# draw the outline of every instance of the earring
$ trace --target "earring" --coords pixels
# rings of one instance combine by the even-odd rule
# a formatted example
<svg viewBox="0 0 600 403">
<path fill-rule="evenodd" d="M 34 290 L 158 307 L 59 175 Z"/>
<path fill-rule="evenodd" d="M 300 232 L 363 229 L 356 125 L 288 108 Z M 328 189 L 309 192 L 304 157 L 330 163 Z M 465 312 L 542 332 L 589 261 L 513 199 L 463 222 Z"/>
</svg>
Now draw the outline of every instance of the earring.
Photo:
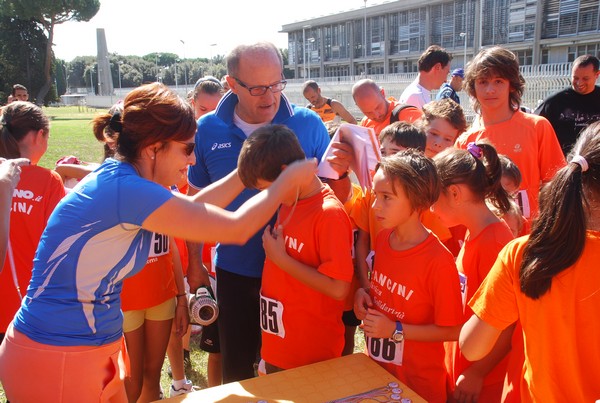
<svg viewBox="0 0 600 403">
<path fill-rule="evenodd" d="M 154 154 L 153 156 L 152 154 L 151 159 L 154 160 L 155 158 Z"/>
</svg>

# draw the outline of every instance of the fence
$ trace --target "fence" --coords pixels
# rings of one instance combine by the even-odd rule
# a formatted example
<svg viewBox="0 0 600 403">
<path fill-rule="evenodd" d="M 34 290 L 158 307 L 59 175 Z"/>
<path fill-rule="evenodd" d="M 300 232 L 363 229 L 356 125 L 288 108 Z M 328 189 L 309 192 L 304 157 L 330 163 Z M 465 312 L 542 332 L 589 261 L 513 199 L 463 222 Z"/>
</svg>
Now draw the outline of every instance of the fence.
<svg viewBox="0 0 600 403">
<path fill-rule="evenodd" d="M 570 86 L 570 63 L 561 63 L 559 64 L 548 64 L 533 66 L 522 66 L 521 70 L 526 82 L 525 90 L 522 99 L 522 105 L 534 109 L 544 99 L 551 94 Z M 342 77 L 329 77 L 317 78 L 324 96 L 338 99 L 355 117 L 362 117 L 362 113 L 355 105 L 351 95 L 351 88 L 355 82 L 364 77 L 358 76 L 346 76 Z M 367 76 L 384 88 L 386 95 L 398 98 L 402 92 L 415 78 L 415 73 L 406 74 L 373 75 Z M 87 96 L 86 102 L 89 107 L 109 107 L 119 99 L 123 99 L 126 94 L 132 89 L 116 89 L 120 92 L 113 96 Z M 284 92 L 291 102 L 300 105 L 306 105 L 307 102 L 302 93 L 302 85 L 305 80 L 290 79 Z M 462 91 L 459 94 L 463 108 L 468 120 L 472 120 L 474 113 L 466 92 Z M 177 91 L 183 98 L 185 95 L 185 89 L 180 86 Z M 436 97 L 433 91 L 431 97 Z"/>
</svg>

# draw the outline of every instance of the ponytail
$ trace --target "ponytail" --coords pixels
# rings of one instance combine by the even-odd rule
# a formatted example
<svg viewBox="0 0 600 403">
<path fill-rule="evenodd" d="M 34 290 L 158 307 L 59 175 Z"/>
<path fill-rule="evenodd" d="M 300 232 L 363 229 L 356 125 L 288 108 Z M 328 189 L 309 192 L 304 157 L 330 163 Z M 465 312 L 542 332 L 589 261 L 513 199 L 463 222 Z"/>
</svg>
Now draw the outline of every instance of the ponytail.
<svg viewBox="0 0 600 403">
<path fill-rule="evenodd" d="M 510 198 L 501 185 L 502 169 L 496 150 L 492 145 L 485 143 L 469 143 L 467 150 L 448 148 L 434 158 L 437 169 L 444 188 L 454 184 L 461 184 L 467 186 L 470 191 L 483 202 L 486 198 L 503 214 L 511 209 Z"/>
<path fill-rule="evenodd" d="M 581 133 L 569 159 L 570 163 L 559 171 L 551 181 L 540 192 L 540 212 L 538 218 L 534 221 L 529 239 L 525 248 L 519 274 L 521 291 L 530 298 L 537 299 L 549 291 L 554 277 L 574 264 L 582 254 L 585 245 L 588 220 L 592 214 L 597 214 L 590 206 L 590 200 L 596 200 L 600 192 L 600 184 L 598 180 L 600 173 L 600 121 L 589 126 Z"/>
<path fill-rule="evenodd" d="M 501 184 L 502 172 L 502 163 L 496 150 L 492 145 L 485 143 L 478 143 L 477 145 L 482 150 L 483 158 L 483 163 L 485 170 L 485 174 L 487 181 L 487 186 L 485 190 L 485 197 L 503 214 L 507 213 L 512 207 L 510 199 L 508 194 Z"/>
</svg>

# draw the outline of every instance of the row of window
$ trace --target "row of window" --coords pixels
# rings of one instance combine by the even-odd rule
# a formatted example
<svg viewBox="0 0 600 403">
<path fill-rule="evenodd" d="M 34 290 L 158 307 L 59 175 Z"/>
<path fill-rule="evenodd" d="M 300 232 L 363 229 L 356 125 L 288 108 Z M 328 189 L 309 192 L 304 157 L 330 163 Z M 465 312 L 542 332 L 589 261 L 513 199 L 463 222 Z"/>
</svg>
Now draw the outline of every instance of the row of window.
<svg viewBox="0 0 600 403">
<path fill-rule="evenodd" d="M 289 64 L 303 64 L 311 54 L 311 62 L 319 62 L 321 57 L 326 61 L 343 60 L 373 56 L 394 55 L 410 52 L 422 52 L 430 42 L 449 49 L 457 49 L 465 45 L 473 47 L 473 35 L 459 35 L 474 32 L 477 21 L 481 20 L 481 41 L 483 46 L 533 41 L 535 34 L 537 0 L 455 0 L 439 4 L 343 22 L 289 33 Z M 542 7 L 541 39 L 547 39 L 600 31 L 600 0 L 544 0 Z M 385 50 L 387 34 L 389 48 Z"/>
</svg>

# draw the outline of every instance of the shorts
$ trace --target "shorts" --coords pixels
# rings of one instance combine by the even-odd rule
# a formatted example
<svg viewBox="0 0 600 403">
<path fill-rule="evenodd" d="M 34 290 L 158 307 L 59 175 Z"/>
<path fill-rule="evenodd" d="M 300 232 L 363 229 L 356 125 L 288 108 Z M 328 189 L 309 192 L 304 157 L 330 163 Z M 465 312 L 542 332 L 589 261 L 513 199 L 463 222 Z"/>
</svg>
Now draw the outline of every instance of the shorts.
<svg viewBox="0 0 600 403">
<path fill-rule="evenodd" d="M 135 330 L 142 326 L 145 320 L 162 321 L 173 319 L 175 315 L 176 302 L 176 298 L 170 298 L 162 303 L 146 309 L 126 311 L 122 313 L 124 317 L 123 324 L 123 332 L 127 333 Z"/>
<path fill-rule="evenodd" d="M 57 346 L 38 343 L 16 330 L 10 325 L 7 330 L 5 339 L 0 347 L 0 375 L 7 399 L 16 402 L 32 402 L 55 401 L 73 402 L 82 401 L 111 402 L 128 402 L 124 385 L 127 358 L 122 347 L 122 339 L 102 346 Z"/>
<path fill-rule="evenodd" d="M 342 316 L 342 320 L 345 326 L 358 326 L 362 323 L 361 322 L 356 316 L 353 310 L 347 310 L 349 311 L 344 311 Z"/>
<path fill-rule="evenodd" d="M 205 351 L 209 353 L 220 353 L 220 347 L 218 325 L 218 319 L 211 324 L 207 326 L 203 326 L 202 329 L 200 344 L 200 348 Z"/>
</svg>

